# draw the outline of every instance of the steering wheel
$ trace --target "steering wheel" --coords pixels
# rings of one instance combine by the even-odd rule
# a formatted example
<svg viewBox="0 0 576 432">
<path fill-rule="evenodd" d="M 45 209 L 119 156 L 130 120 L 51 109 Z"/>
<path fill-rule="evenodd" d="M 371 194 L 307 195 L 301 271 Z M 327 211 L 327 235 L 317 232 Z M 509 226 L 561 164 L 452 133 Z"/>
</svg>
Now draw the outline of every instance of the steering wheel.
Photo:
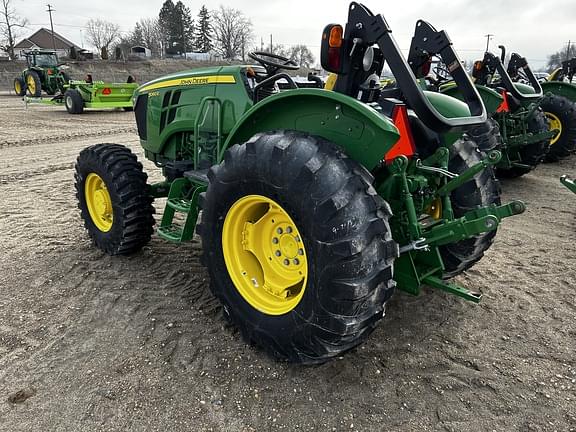
<svg viewBox="0 0 576 432">
<path fill-rule="evenodd" d="M 271 53 L 259 51 L 248 53 L 250 58 L 261 64 L 266 70 L 269 75 L 270 76 L 276 73 L 279 69 L 293 70 L 297 70 L 301 67 L 293 60 L 283 56 Z"/>
</svg>

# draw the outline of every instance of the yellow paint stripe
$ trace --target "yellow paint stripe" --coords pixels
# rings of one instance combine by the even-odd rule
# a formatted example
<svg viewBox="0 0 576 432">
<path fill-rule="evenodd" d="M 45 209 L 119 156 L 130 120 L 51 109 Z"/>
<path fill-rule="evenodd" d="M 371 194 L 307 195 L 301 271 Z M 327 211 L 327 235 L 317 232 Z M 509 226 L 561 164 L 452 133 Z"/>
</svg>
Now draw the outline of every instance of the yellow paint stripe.
<svg viewBox="0 0 576 432">
<path fill-rule="evenodd" d="M 179 86 L 189 86 L 211 84 L 232 84 L 236 83 L 235 77 L 231 75 L 218 75 L 214 76 L 197 76 L 185 77 L 156 83 L 148 85 L 142 88 L 139 92 L 144 92 L 168 87 Z"/>
</svg>

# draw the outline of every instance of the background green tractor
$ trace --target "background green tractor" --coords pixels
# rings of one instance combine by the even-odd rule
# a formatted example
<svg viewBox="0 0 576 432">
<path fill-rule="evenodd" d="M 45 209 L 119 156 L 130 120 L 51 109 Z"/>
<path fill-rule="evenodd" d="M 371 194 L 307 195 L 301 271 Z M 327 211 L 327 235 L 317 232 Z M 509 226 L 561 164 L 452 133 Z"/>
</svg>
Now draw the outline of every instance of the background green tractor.
<svg viewBox="0 0 576 432">
<path fill-rule="evenodd" d="M 150 240 L 153 230 L 154 198 L 167 198 L 157 235 L 175 243 L 192 240 L 195 227 L 202 240 L 203 263 L 207 266 L 214 295 L 222 301 L 224 314 L 240 329 L 244 337 L 280 359 L 305 363 L 324 362 L 363 342 L 384 315 L 385 306 L 395 287 L 415 295 L 427 284 L 478 303 L 482 296 L 446 280 L 472 267 L 490 246 L 502 218 L 524 212 L 523 202 L 500 203 L 499 189 L 491 168 L 501 157 L 497 150 L 482 157 L 474 142 L 461 131 L 486 121 L 485 107 L 445 34 L 430 27 L 429 49 L 455 65 L 451 73 L 461 89 L 465 103 L 445 95 L 423 91 L 397 45 L 384 18 L 357 3 L 350 4 L 347 26 L 328 25 L 322 34 L 322 66 L 339 76 L 333 91 L 317 88 L 300 89 L 284 69 L 297 69 L 296 63 L 283 57 L 254 53 L 249 56 L 260 65 L 213 67 L 182 72 L 149 82 L 136 91 L 135 116 L 144 156 L 162 168 L 165 181 L 150 185 L 135 155 L 126 146 L 103 143 L 84 149 L 77 158 L 75 178 L 78 202 L 86 228 L 95 245 L 110 255 L 134 253 Z M 399 83 L 393 94 L 388 94 L 377 85 L 385 60 Z M 453 132 L 460 137 L 447 146 L 425 137 L 428 130 L 442 136 Z M 288 81 L 290 89 L 279 91 L 278 81 Z"/>
<path fill-rule="evenodd" d="M 31 97 L 40 97 L 43 89 L 49 95 L 55 95 L 57 92 L 64 93 L 64 85 L 68 83 L 70 79 L 66 72 L 62 70 L 58 63 L 58 59 L 55 51 L 41 50 L 25 51 L 25 55 L 27 62 L 27 67 L 19 77 L 15 78 L 14 83 L 14 91 L 19 96 L 25 96 L 27 91 Z"/>
<path fill-rule="evenodd" d="M 549 122 L 549 130 L 557 129 L 559 133 L 551 139 L 551 146 L 546 158 L 550 162 L 555 162 L 570 155 L 574 150 L 576 146 L 576 86 L 571 83 L 576 63 L 576 59 L 572 62 L 564 62 L 563 67 L 549 76 L 550 81 L 540 82 L 544 95 L 540 105 Z M 518 61 L 518 56 L 513 54 L 507 69 L 508 73 L 513 81 L 526 83 L 530 82 L 526 72 L 526 68 L 521 66 Z M 505 55 L 505 48 L 501 46 L 503 59 Z"/>
<path fill-rule="evenodd" d="M 542 88 L 547 94 L 551 95 L 561 104 L 565 107 L 565 115 L 558 117 L 554 115 L 547 114 L 551 121 L 551 125 L 561 129 L 562 133 L 558 138 L 558 147 L 565 148 L 565 154 L 575 149 L 576 143 L 576 125 L 567 123 L 563 118 L 567 116 L 572 119 L 576 110 L 576 84 L 572 82 L 576 71 L 576 58 L 562 62 L 562 67 L 552 72 L 547 81 L 541 83 Z M 555 151 L 556 144 L 553 140 L 553 146 Z M 570 106 L 567 101 L 573 102 Z M 567 137 L 570 136 L 572 140 Z"/>
<path fill-rule="evenodd" d="M 514 53 L 511 57 L 508 69 L 504 68 L 501 58 L 487 51 L 482 61 L 475 62 L 472 74 L 476 85 L 490 114 L 490 120 L 485 124 L 468 132 L 476 140 L 482 151 L 500 150 L 504 156 L 495 169 L 499 177 L 519 177 L 529 172 L 542 162 L 550 150 L 550 142 L 560 132 L 556 129 L 550 130 L 549 123 L 542 108 L 543 94 L 541 87 L 524 58 Z M 443 93 L 461 98 L 458 87 L 450 82 L 441 82 L 437 88 Z M 530 84 L 514 83 L 508 71 L 520 69 L 524 71 Z M 547 110 L 561 116 L 563 108 L 552 104 L 546 104 Z M 425 53 L 420 53 L 416 58 L 421 62 L 425 57 Z"/>
</svg>

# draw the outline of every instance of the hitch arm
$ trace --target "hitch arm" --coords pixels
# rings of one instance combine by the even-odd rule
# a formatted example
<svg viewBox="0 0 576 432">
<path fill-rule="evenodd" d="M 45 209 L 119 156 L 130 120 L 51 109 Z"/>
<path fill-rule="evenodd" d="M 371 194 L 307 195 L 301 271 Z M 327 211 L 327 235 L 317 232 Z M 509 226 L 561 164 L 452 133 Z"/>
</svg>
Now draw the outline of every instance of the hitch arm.
<svg viewBox="0 0 576 432">
<path fill-rule="evenodd" d="M 469 212 L 460 218 L 434 227 L 422 234 L 426 239 L 425 243 L 429 246 L 439 246 L 452 243 L 481 234 L 485 232 L 496 230 L 503 218 L 523 213 L 526 208 L 524 203 L 520 201 L 513 201 L 508 204 L 499 206 L 494 205 Z"/>
<path fill-rule="evenodd" d="M 565 175 L 563 175 L 560 179 L 561 183 L 574 193 L 576 193 L 576 184 L 574 180 L 570 179 Z"/>
</svg>

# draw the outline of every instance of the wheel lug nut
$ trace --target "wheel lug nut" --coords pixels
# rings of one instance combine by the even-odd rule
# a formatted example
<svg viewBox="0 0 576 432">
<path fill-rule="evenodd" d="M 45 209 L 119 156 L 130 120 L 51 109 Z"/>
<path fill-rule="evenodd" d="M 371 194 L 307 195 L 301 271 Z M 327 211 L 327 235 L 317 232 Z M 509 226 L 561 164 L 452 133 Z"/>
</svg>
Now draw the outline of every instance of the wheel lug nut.
<svg viewBox="0 0 576 432">
<path fill-rule="evenodd" d="M 296 257 L 293 261 L 294 266 L 295 265 L 299 265 L 300 262 L 299 261 Z"/>
<path fill-rule="evenodd" d="M 282 228 L 278 228 L 277 231 L 278 234 L 282 234 L 283 233 L 283 229 Z"/>
<path fill-rule="evenodd" d="M 293 231 L 291 227 L 287 227 L 286 230 L 287 233 L 291 233 Z"/>
<path fill-rule="evenodd" d="M 297 242 L 300 242 L 301 240 L 299 236 L 296 236 L 295 239 Z"/>
<path fill-rule="evenodd" d="M 298 253 L 300 254 L 298 255 L 304 255 L 304 250 L 303 249 L 299 249 Z"/>
<path fill-rule="evenodd" d="M 284 265 L 288 266 L 290 263 L 291 262 L 287 259 L 284 260 Z"/>
<path fill-rule="evenodd" d="M 281 256 L 281 251 L 279 250 L 278 249 L 275 253 L 276 256 L 279 257 Z"/>
<path fill-rule="evenodd" d="M 276 238 L 273 238 L 272 243 L 274 244 L 278 244 L 279 242 L 278 238 L 274 237 Z"/>
</svg>

